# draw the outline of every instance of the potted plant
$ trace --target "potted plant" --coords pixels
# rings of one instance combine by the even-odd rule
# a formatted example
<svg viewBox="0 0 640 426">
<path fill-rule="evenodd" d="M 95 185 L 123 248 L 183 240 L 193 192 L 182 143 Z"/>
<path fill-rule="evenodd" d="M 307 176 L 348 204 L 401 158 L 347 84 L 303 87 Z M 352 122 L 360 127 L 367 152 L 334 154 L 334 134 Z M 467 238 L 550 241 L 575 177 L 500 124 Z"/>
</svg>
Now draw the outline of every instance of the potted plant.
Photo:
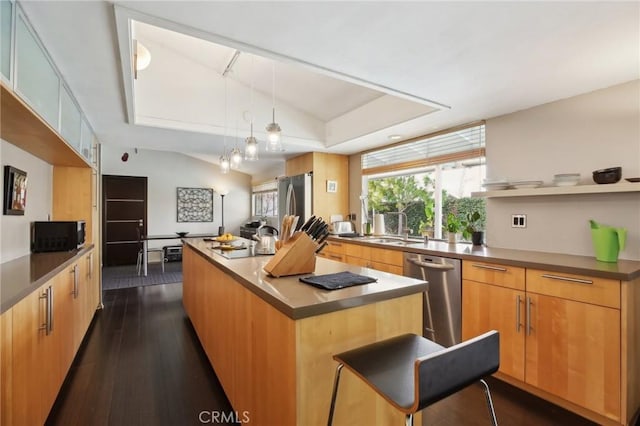
<svg viewBox="0 0 640 426">
<path fill-rule="evenodd" d="M 460 221 L 455 214 L 449 213 L 447 217 L 446 224 L 446 228 L 448 232 L 448 243 L 452 244 L 456 243 L 457 237 L 456 233 L 460 232 L 462 225 Z"/>
<path fill-rule="evenodd" d="M 425 206 L 424 210 L 426 219 L 424 221 L 420 221 L 420 225 L 419 229 L 421 234 L 424 238 L 427 243 L 429 238 L 433 238 L 433 226 L 435 214 L 434 209 L 434 202 L 431 198 L 425 202 Z"/>
<path fill-rule="evenodd" d="M 462 230 L 464 238 L 468 240 L 470 238 L 473 245 L 482 245 L 484 237 L 484 233 L 481 229 L 481 216 L 478 211 L 468 212 L 465 219 L 462 224 L 463 228 Z"/>
</svg>

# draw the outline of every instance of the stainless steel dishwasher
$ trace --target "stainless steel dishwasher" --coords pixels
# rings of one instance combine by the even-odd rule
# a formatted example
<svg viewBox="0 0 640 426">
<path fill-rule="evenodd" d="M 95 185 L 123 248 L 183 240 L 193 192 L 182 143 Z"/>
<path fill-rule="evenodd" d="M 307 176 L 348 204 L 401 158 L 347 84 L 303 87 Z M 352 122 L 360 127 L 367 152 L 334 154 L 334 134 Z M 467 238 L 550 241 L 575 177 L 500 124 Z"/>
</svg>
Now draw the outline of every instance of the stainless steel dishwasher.
<svg viewBox="0 0 640 426">
<path fill-rule="evenodd" d="M 425 294 L 424 301 L 424 321 L 423 332 L 424 336 L 446 347 L 451 346 L 461 341 L 461 261 L 456 259 L 410 253 L 404 253 L 404 275 L 410 277 L 424 280 L 429 282 L 428 290 Z"/>
</svg>

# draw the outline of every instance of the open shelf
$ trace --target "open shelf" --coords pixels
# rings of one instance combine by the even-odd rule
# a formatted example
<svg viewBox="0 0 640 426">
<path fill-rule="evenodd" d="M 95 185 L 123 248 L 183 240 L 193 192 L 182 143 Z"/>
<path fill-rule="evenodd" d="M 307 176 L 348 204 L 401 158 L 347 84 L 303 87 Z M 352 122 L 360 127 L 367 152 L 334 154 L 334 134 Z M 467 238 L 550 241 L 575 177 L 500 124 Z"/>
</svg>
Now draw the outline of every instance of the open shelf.
<svg viewBox="0 0 640 426">
<path fill-rule="evenodd" d="M 472 197 L 500 198 L 507 197 L 523 197 L 540 196 L 563 195 L 591 194 L 610 193 L 640 192 L 640 183 L 633 183 L 622 181 L 615 184 L 606 184 L 582 185 L 559 187 L 545 187 L 521 189 L 511 189 L 476 192 L 472 192 Z"/>
</svg>

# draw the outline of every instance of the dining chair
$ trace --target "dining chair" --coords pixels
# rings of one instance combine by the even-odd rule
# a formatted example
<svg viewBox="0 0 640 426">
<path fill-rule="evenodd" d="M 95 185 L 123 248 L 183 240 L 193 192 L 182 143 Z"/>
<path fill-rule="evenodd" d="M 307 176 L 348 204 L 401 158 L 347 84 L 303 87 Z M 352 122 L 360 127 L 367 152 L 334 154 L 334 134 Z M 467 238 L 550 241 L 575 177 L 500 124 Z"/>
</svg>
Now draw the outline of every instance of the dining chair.
<svg viewBox="0 0 640 426">
<path fill-rule="evenodd" d="M 405 334 L 347 351 L 333 356 L 339 363 L 336 370 L 328 420 L 328 426 L 332 425 L 341 371 L 344 366 L 351 371 L 391 404 L 405 415 L 405 425 L 413 425 L 413 415 L 424 408 L 459 391 L 476 382 L 480 381 L 483 385 L 491 423 L 496 426 L 497 422 L 489 388 L 483 379 L 499 369 L 499 333 L 494 330 L 447 348 L 416 334 Z"/>
<path fill-rule="evenodd" d="M 142 265 L 144 257 L 144 247 L 145 245 L 142 236 L 141 227 L 136 228 L 138 240 L 138 251 L 136 265 L 138 275 L 142 275 L 141 274 Z M 149 253 L 160 253 L 162 273 L 166 272 L 165 271 L 164 262 L 165 264 L 164 250 L 161 248 L 147 248 L 147 260 Z"/>
</svg>

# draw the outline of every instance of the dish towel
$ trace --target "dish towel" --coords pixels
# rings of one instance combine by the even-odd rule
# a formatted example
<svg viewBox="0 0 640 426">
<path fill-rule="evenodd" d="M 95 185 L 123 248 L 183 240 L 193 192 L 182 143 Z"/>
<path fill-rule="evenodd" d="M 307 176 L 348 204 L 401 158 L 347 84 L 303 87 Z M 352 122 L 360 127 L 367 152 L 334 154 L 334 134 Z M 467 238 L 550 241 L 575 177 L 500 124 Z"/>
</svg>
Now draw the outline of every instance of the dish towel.
<svg viewBox="0 0 640 426">
<path fill-rule="evenodd" d="M 352 286 L 366 284 L 375 282 L 378 280 L 372 277 L 355 274 L 348 271 L 322 275 L 314 275 L 298 278 L 302 282 L 317 287 L 328 290 L 332 290 L 344 288 Z"/>
</svg>

